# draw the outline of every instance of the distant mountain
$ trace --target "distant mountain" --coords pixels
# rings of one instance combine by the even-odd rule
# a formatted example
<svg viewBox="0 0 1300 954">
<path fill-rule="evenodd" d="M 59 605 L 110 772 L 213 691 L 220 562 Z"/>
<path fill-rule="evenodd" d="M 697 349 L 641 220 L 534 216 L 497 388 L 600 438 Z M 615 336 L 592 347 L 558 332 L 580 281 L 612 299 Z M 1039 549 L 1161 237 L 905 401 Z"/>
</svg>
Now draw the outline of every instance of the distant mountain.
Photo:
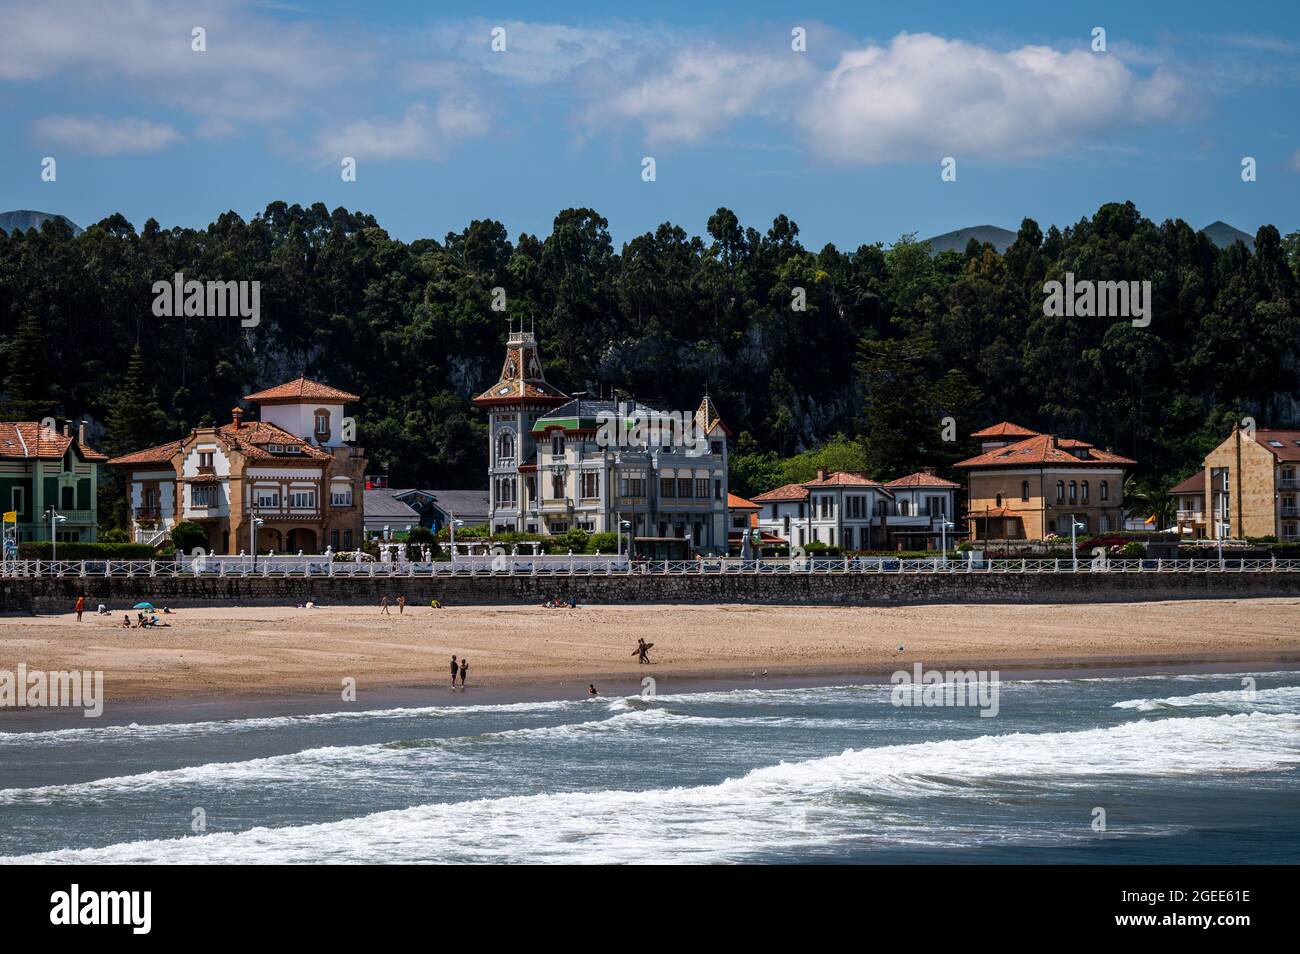
<svg viewBox="0 0 1300 954">
<path fill-rule="evenodd" d="M 0 230 L 10 233 L 16 230 L 39 229 L 46 220 L 60 219 L 67 223 L 75 235 L 80 234 L 83 230 L 64 216 L 55 214 L 29 210 L 15 210 L 0 213 Z"/>
<path fill-rule="evenodd" d="M 983 225 L 956 230 L 921 241 L 928 242 L 934 254 L 944 251 L 964 252 L 969 241 L 973 238 L 979 243 L 991 243 L 999 254 L 1004 253 L 1016 237 L 1016 232 L 990 225 Z"/>
<path fill-rule="evenodd" d="M 1205 235 L 1219 248 L 1225 248 L 1239 240 L 1243 242 L 1249 251 L 1254 252 L 1255 244 L 1253 236 L 1222 221 L 1217 221 L 1199 231 Z"/>
</svg>

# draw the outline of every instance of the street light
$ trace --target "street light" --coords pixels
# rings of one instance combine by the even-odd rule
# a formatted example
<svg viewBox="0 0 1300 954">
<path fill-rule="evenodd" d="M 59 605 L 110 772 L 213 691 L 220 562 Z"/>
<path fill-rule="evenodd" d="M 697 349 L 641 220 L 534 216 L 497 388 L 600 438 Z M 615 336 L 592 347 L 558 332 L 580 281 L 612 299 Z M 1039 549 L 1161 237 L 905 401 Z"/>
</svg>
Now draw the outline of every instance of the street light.
<svg viewBox="0 0 1300 954">
<path fill-rule="evenodd" d="M 455 530 L 458 525 L 463 527 L 463 520 L 458 520 L 452 512 L 448 511 L 449 523 L 448 521 L 450 553 L 453 564 L 455 560 Z"/>
<path fill-rule="evenodd" d="M 250 549 L 253 559 L 253 570 L 256 571 L 256 558 L 257 554 L 256 539 L 256 529 L 263 525 L 264 521 L 254 513 L 249 523 L 250 535 Z"/>
<path fill-rule="evenodd" d="M 1073 570 L 1077 571 L 1077 548 L 1076 533 L 1077 529 L 1086 529 L 1086 525 L 1078 522 L 1074 514 L 1070 514 L 1071 524 L 1072 555 L 1073 565 Z"/>
<path fill-rule="evenodd" d="M 57 560 L 57 535 L 55 527 L 56 523 L 62 523 L 66 522 L 66 517 L 57 513 L 52 506 L 49 509 L 51 524 L 52 561 Z"/>
<path fill-rule="evenodd" d="M 948 520 L 945 515 L 941 521 L 941 548 L 944 564 L 946 567 L 947 558 L 946 533 L 947 529 L 955 529 L 955 525 Z"/>
</svg>

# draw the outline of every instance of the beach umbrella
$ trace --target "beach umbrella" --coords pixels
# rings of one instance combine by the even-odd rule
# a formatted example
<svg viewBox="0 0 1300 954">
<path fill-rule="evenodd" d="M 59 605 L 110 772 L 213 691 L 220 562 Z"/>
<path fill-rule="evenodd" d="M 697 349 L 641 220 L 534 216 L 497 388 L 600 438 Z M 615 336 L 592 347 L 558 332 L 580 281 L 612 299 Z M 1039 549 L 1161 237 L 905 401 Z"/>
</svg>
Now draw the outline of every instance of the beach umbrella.
<svg viewBox="0 0 1300 954">
<path fill-rule="evenodd" d="M 142 609 L 153 610 L 154 608 L 153 604 L 149 602 L 139 602 L 132 607 L 135 609 Z"/>
</svg>

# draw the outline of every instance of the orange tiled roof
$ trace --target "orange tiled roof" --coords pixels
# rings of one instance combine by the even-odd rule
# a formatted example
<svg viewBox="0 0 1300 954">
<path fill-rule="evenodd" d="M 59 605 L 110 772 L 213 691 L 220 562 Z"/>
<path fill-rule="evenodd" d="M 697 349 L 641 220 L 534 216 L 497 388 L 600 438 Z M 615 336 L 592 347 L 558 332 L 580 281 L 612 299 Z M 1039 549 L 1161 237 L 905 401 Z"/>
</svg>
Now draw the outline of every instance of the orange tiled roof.
<svg viewBox="0 0 1300 954">
<path fill-rule="evenodd" d="M 885 485 L 878 481 L 873 480 L 862 474 L 846 472 L 833 472 L 823 479 L 816 479 L 804 483 L 803 486 L 810 488 L 824 488 L 844 486 L 857 486 L 883 488 Z"/>
<path fill-rule="evenodd" d="M 751 509 L 756 510 L 760 509 L 760 505 L 734 494 L 728 493 L 727 504 L 728 509 Z"/>
<path fill-rule="evenodd" d="M 182 440 L 176 440 L 167 443 L 114 458 L 107 462 L 112 466 L 126 466 L 150 464 L 162 464 L 169 463 L 182 446 Z"/>
<path fill-rule="evenodd" d="M 216 429 L 217 436 L 227 447 L 238 451 L 249 460 L 273 460 L 282 462 L 296 458 L 327 460 L 331 458 L 331 454 L 316 447 L 275 425 L 265 422 L 242 422 L 237 431 L 233 423 L 224 425 Z M 272 443 L 297 446 L 301 453 L 291 455 L 271 452 L 264 446 Z"/>
<path fill-rule="evenodd" d="M 1205 470 L 1198 470 L 1183 481 L 1170 488 L 1168 492 L 1171 495 L 1203 494 L 1205 490 Z"/>
<path fill-rule="evenodd" d="M 1040 466 L 1054 464 L 1076 466 L 1106 465 L 1111 466 L 1128 466 L 1137 464 L 1134 460 L 1106 451 L 1100 450 L 1087 442 L 1070 439 L 1058 440 L 1051 435 L 1037 435 L 989 451 L 957 463 L 954 467 L 965 468 Z"/>
<path fill-rule="evenodd" d="M 941 488 L 959 488 L 961 485 L 937 476 L 932 473 L 918 472 L 889 482 L 884 485 L 888 488 L 930 487 Z"/>
<path fill-rule="evenodd" d="M 360 401 L 360 396 L 303 377 L 292 381 L 245 396 L 243 400 L 259 403 L 286 403 L 316 401 L 335 403 Z"/>
<path fill-rule="evenodd" d="M 1007 421 L 1004 421 L 990 427 L 972 433 L 970 437 L 979 438 L 986 438 L 1009 437 L 1022 438 L 1035 436 L 1039 433 Z"/>
<path fill-rule="evenodd" d="M 694 422 L 701 432 L 706 434 L 711 432 L 716 427 L 720 426 L 725 434 L 730 436 L 731 432 L 728 426 L 721 418 L 719 413 L 710 396 L 705 394 L 694 416 Z"/>
<path fill-rule="evenodd" d="M 758 495 L 751 499 L 753 503 L 768 503 L 806 500 L 809 495 L 808 491 L 801 483 L 790 483 Z"/>
<path fill-rule="evenodd" d="M 1279 459 L 1283 461 L 1300 461 L 1300 430 L 1289 430 L 1257 429 L 1255 433 L 1255 441 Z M 1274 447 L 1274 443 L 1282 445 Z"/>
<path fill-rule="evenodd" d="M 75 445 L 83 458 L 88 461 L 101 462 L 107 461 L 107 456 L 79 443 L 75 438 L 41 426 L 40 422 L 0 422 L 0 457 L 24 459 L 60 460 L 71 446 Z"/>
</svg>

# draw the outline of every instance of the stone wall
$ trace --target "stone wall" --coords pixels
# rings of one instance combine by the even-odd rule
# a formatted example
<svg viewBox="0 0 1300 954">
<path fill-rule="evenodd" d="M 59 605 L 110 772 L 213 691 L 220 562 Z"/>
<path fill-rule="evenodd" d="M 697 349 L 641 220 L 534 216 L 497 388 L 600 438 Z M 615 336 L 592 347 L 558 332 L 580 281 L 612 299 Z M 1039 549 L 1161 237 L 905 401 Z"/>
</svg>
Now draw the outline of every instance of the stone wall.
<svg viewBox="0 0 1300 954">
<path fill-rule="evenodd" d="M 100 601 L 118 612 L 143 599 L 171 607 L 214 605 L 291 605 L 310 600 L 322 605 L 377 605 L 382 596 L 404 595 L 412 605 L 426 605 L 433 596 L 449 605 L 542 603 L 548 595 L 573 596 L 583 603 L 735 603 L 876 605 L 942 603 L 1059 603 L 1156 601 L 1160 600 L 1300 596 L 1300 573 L 1124 573 L 1032 574 L 977 573 L 948 575 L 888 574 L 613 576 L 497 577 L 295 578 L 174 577 L 0 579 L 0 613 L 67 612 L 82 593 L 92 611 Z"/>
</svg>

